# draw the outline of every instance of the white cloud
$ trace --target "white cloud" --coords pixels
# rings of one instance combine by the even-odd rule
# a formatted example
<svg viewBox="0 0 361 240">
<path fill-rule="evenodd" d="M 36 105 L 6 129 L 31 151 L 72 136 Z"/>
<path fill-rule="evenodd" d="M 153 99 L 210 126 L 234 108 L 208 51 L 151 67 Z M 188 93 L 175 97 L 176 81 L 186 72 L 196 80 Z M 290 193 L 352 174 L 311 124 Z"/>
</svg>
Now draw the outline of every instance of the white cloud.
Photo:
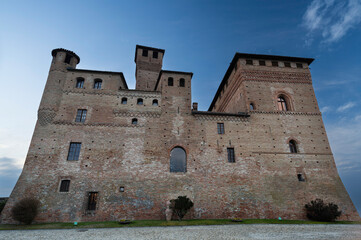
<svg viewBox="0 0 361 240">
<path fill-rule="evenodd" d="M 355 106 L 356 104 L 354 102 L 350 102 L 337 108 L 338 113 L 339 112 L 343 112 Z"/>
<path fill-rule="evenodd" d="M 308 30 L 307 38 L 305 43 L 309 45 L 313 40 L 313 34 L 321 33 L 323 38 L 323 42 L 329 43 L 338 41 L 352 28 L 361 22 L 361 0 L 349 0 L 345 1 L 325 0 L 313 0 L 307 9 L 303 17 L 303 21 L 302 25 Z"/>
<path fill-rule="evenodd" d="M 323 107 L 319 110 L 323 113 L 329 112 L 331 109 L 329 106 L 325 106 Z"/>
</svg>

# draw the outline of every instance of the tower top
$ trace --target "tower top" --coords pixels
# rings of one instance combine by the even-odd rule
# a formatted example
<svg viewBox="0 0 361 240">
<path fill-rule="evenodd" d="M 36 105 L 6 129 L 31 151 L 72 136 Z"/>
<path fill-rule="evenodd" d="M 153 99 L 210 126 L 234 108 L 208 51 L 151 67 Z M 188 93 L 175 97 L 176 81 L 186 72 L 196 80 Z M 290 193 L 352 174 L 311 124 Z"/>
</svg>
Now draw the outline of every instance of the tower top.
<svg viewBox="0 0 361 240">
<path fill-rule="evenodd" d="M 135 57 L 134 61 L 136 62 L 137 60 L 137 55 L 138 49 L 147 50 L 149 50 L 155 52 L 159 52 L 163 53 L 164 56 L 165 50 L 163 49 L 161 49 L 150 47 L 140 45 L 136 45 L 135 53 Z"/>
<path fill-rule="evenodd" d="M 76 63 L 79 64 L 80 62 L 80 58 L 77 54 L 72 51 L 62 48 L 55 48 L 57 49 L 53 49 L 51 53 L 54 58 L 58 52 L 64 52 L 76 58 L 78 62 Z"/>
</svg>

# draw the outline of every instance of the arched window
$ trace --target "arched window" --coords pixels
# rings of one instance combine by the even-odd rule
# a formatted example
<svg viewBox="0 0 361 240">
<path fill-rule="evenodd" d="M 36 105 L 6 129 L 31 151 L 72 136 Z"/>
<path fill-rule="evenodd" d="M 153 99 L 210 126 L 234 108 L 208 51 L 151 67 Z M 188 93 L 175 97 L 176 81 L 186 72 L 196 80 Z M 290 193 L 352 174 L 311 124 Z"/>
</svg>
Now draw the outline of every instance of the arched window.
<svg viewBox="0 0 361 240">
<path fill-rule="evenodd" d="M 186 168 L 187 162 L 186 157 L 186 153 L 184 149 L 180 147 L 174 147 L 171 152 L 170 157 L 170 172 L 186 172 Z"/>
<path fill-rule="evenodd" d="M 102 81 L 101 79 L 95 79 L 94 82 L 94 87 L 92 88 L 97 89 L 101 89 Z"/>
<path fill-rule="evenodd" d="M 294 140 L 290 140 L 289 143 L 290 152 L 293 153 L 297 153 L 297 145 L 295 141 Z"/>
<path fill-rule="evenodd" d="M 170 77 L 168 79 L 168 86 L 173 86 L 173 79 L 174 78 Z"/>
<path fill-rule="evenodd" d="M 255 110 L 255 108 L 253 103 L 250 103 L 250 111 Z"/>
<path fill-rule="evenodd" d="M 83 88 L 84 84 L 84 78 L 80 77 L 78 77 L 77 80 L 76 84 L 76 88 Z"/>
<path fill-rule="evenodd" d="M 123 97 L 121 101 L 121 104 L 127 104 L 127 98 L 125 97 Z"/>
<path fill-rule="evenodd" d="M 143 105 L 143 99 L 142 98 L 138 98 L 137 101 L 137 105 Z"/>
<path fill-rule="evenodd" d="M 156 99 L 154 99 L 152 103 L 153 106 L 158 106 L 158 100 Z"/>
<path fill-rule="evenodd" d="M 283 95 L 279 95 L 277 101 L 278 106 L 278 110 L 283 111 L 288 111 L 287 101 L 286 100 L 287 98 Z"/>
<path fill-rule="evenodd" d="M 132 124 L 136 125 L 137 123 L 138 125 L 138 121 L 137 118 L 133 118 L 132 120 Z"/>
<path fill-rule="evenodd" d="M 181 78 L 179 81 L 179 87 L 185 87 L 185 79 Z"/>
</svg>

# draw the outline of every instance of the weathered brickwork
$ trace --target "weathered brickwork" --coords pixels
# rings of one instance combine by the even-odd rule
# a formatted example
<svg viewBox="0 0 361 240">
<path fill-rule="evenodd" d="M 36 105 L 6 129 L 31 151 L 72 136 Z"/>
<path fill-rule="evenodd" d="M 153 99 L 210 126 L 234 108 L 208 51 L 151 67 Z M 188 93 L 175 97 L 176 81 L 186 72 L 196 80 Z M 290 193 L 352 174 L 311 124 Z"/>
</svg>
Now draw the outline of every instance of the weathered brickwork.
<svg viewBox="0 0 361 240">
<path fill-rule="evenodd" d="M 200 111 L 191 108 L 191 83 L 192 73 L 161 70 L 165 50 L 136 46 L 136 90 L 129 90 L 122 73 L 75 69 L 80 60 L 76 54 L 64 49 L 57 49 L 52 52 L 53 58 L 43 96 L 38 113 L 38 119 L 22 173 L 1 216 L 3 223 L 14 223 L 10 216 L 11 207 L 20 199 L 29 196 L 37 197 L 42 202 L 41 212 L 36 222 L 96 221 L 129 219 L 165 219 L 166 201 L 185 194 L 195 203 L 187 218 L 266 218 L 305 219 L 304 204 L 317 197 L 337 203 L 343 212 L 342 220 L 358 220 L 359 216 L 339 177 L 316 100 L 308 67 L 312 59 L 236 53 L 208 111 Z M 186 153 L 186 172 L 170 172 L 170 155 L 174 147 L 182 147 Z M 68 160 L 70 142 L 81 144 L 78 160 Z M 89 210 L 89 192 L 98 192 L 95 210 Z M 76 122 L 77 109 L 86 109 L 85 122 Z M 60 192 L 61 180 L 70 180 L 69 192 Z M 227 148 L 234 149 L 234 162 L 229 162 Z M 95 79 L 102 80 L 101 89 L 94 89 Z M 296 153 L 291 153 L 290 140 L 296 143 Z M 280 96 L 285 102 L 286 110 L 280 111 Z M 79 78 L 84 79 L 82 87 L 77 87 Z M 72 57 L 69 63 L 64 62 L 67 55 Z M 216 127 L 223 122 L 223 132 Z"/>
</svg>

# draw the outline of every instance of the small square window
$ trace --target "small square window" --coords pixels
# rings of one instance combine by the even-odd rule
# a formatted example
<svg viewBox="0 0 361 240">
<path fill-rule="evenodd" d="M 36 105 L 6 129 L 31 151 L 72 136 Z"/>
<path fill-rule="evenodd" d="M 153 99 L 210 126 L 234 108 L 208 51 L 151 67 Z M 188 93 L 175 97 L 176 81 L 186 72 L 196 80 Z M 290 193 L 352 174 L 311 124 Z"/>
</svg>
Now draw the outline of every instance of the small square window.
<svg viewBox="0 0 361 240">
<path fill-rule="evenodd" d="M 266 62 L 263 60 L 259 60 L 259 65 L 262 66 L 266 66 Z"/>
<path fill-rule="evenodd" d="M 298 180 L 302 182 L 306 181 L 305 180 L 302 174 L 297 174 Z"/>
<path fill-rule="evenodd" d="M 124 192 L 124 190 L 125 190 L 123 186 L 122 185 L 119 189 L 120 192 Z"/>
<path fill-rule="evenodd" d="M 272 61 L 272 66 L 279 66 L 278 63 L 278 61 Z"/>
<path fill-rule="evenodd" d="M 302 63 L 296 63 L 296 67 L 299 68 L 303 68 L 303 67 Z"/>
<path fill-rule="evenodd" d="M 227 148 L 228 160 L 228 162 L 233 163 L 235 162 L 235 157 L 234 148 Z"/>
<path fill-rule="evenodd" d="M 84 86 L 84 78 L 77 78 L 76 88 L 83 88 Z"/>
<path fill-rule="evenodd" d="M 157 51 L 153 51 L 153 58 L 156 58 L 157 60 L 158 56 L 158 52 Z"/>
<path fill-rule="evenodd" d="M 246 65 L 253 65 L 253 60 L 249 59 L 246 60 Z"/>
<path fill-rule="evenodd" d="M 63 192 L 69 192 L 70 180 L 63 180 L 61 181 L 60 190 L 58 191 Z"/>
<path fill-rule="evenodd" d="M 102 84 L 102 80 L 100 79 L 95 79 L 93 88 L 96 89 L 101 89 Z"/>
<path fill-rule="evenodd" d="M 284 66 L 290 68 L 291 66 L 290 62 L 284 62 Z"/>
<path fill-rule="evenodd" d="M 217 123 L 217 126 L 218 134 L 224 134 L 225 133 L 224 128 L 224 123 Z"/>
<path fill-rule="evenodd" d="M 143 48 L 142 56 L 147 57 L 148 55 L 148 50 L 144 49 Z"/>
<path fill-rule="evenodd" d="M 168 86 L 173 86 L 174 84 L 173 83 L 173 79 L 174 78 L 170 77 L 168 79 Z"/>
<path fill-rule="evenodd" d="M 78 109 L 77 111 L 77 115 L 75 121 L 76 122 L 80 122 L 84 123 L 86 118 L 87 110 L 85 109 Z"/>
</svg>

